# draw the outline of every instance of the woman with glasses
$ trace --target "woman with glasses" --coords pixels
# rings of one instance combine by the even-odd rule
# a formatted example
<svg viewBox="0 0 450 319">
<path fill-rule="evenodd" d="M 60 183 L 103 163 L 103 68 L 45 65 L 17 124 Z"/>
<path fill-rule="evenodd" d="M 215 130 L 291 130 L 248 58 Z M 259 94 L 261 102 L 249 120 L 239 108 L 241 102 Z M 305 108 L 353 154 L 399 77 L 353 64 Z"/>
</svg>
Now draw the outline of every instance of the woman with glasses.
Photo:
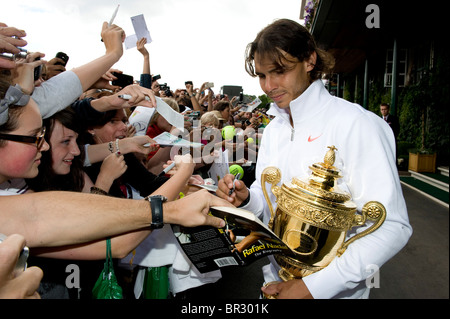
<svg viewBox="0 0 450 319">
<path fill-rule="evenodd" d="M 43 152 L 48 150 L 49 146 L 44 137 L 45 132 L 42 125 L 42 121 L 39 110 L 36 103 L 31 99 L 22 94 L 18 86 L 8 88 L 8 95 L 15 99 L 19 96 L 22 98 L 13 106 L 9 106 L 6 101 L 2 100 L 0 124 L 0 156 L 1 160 L 0 171 L 0 184 L 15 178 L 31 178 L 37 175 L 41 157 Z"/>
</svg>

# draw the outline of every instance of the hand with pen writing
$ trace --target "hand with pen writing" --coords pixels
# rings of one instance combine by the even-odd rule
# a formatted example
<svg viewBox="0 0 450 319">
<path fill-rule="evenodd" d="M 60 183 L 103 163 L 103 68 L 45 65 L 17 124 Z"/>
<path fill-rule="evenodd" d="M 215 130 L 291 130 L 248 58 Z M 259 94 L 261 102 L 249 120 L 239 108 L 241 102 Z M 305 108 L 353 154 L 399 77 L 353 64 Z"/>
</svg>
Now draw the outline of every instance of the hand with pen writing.
<svg viewBox="0 0 450 319">
<path fill-rule="evenodd" d="M 100 112 L 115 109 L 126 108 L 135 106 L 139 106 L 156 107 L 156 100 L 153 91 L 149 89 L 143 87 L 139 85 L 129 85 L 124 88 L 118 92 L 114 94 L 109 96 L 105 96 L 99 99 L 95 99 L 91 101 L 91 106 Z"/>
<path fill-rule="evenodd" d="M 235 176 L 232 174 L 226 174 L 223 178 L 219 180 L 218 184 L 218 188 L 216 192 L 216 195 L 228 201 L 237 207 L 244 201 L 249 197 L 249 191 L 247 187 L 244 182 L 238 179 L 235 179 Z M 232 191 L 230 195 L 230 190 L 234 190 Z"/>
<path fill-rule="evenodd" d="M 191 155 L 190 154 L 187 154 L 183 155 L 176 155 L 173 160 L 169 160 L 166 164 L 163 165 L 164 170 L 165 168 L 172 167 L 165 173 L 169 175 L 174 175 L 178 172 L 183 172 L 187 174 L 187 172 L 189 176 L 192 175 L 195 165 L 195 164 Z M 171 167 L 171 163 L 175 163 L 175 166 Z"/>
</svg>

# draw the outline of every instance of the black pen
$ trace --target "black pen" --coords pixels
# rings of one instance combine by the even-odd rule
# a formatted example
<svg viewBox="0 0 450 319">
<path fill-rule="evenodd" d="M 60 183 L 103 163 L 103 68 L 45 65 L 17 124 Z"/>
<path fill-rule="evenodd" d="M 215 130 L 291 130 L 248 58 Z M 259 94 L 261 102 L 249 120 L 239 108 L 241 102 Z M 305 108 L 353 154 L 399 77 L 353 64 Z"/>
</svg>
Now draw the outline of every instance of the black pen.
<svg viewBox="0 0 450 319">
<path fill-rule="evenodd" d="M 232 189 L 230 189 L 229 193 L 229 197 L 235 190 L 235 183 L 237 179 L 239 179 L 241 174 L 239 173 L 238 172 L 235 176 L 235 177 L 233 181 L 233 185 Z"/>
<path fill-rule="evenodd" d="M 173 162 L 163 170 L 158 176 L 159 177 L 163 176 L 168 172 L 175 166 L 175 162 Z"/>
</svg>

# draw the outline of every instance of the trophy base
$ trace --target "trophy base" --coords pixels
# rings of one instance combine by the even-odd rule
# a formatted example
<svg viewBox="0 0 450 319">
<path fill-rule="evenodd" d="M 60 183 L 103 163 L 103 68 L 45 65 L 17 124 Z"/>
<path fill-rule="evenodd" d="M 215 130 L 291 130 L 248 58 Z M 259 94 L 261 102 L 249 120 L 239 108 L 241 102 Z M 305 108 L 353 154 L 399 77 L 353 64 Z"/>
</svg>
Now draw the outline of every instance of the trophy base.
<svg viewBox="0 0 450 319">
<path fill-rule="evenodd" d="M 280 278 L 284 281 L 300 279 L 320 270 L 324 268 L 324 267 L 315 266 L 311 266 L 303 263 L 297 260 L 287 256 L 275 256 L 275 259 L 281 268 L 278 273 Z"/>
</svg>

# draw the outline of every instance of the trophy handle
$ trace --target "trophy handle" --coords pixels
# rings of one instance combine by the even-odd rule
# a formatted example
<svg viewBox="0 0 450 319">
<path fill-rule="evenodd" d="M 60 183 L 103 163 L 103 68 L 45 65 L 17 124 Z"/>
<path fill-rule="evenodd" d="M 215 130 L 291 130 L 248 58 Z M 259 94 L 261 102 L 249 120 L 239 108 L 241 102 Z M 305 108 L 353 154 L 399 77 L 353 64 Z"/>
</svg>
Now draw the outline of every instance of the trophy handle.
<svg viewBox="0 0 450 319">
<path fill-rule="evenodd" d="M 267 182 L 272 185 L 271 189 L 274 194 L 277 195 L 274 191 L 274 185 L 278 184 L 280 182 L 281 178 L 281 172 L 278 168 L 274 167 L 268 167 L 263 170 L 263 171 L 261 175 L 261 184 L 264 196 L 267 203 L 269 207 L 271 215 L 271 218 L 268 224 L 269 229 L 272 229 L 273 222 L 275 215 L 275 213 L 267 192 L 266 187 L 266 182 Z"/>
<path fill-rule="evenodd" d="M 344 253 L 348 246 L 350 244 L 356 240 L 378 229 L 383 223 L 386 217 L 386 210 L 384 206 L 380 203 L 376 201 L 370 201 L 363 206 L 362 211 L 362 215 L 355 215 L 354 226 L 360 226 L 364 224 L 367 218 L 368 219 L 376 222 L 370 227 L 362 232 L 355 235 L 343 243 L 342 247 L 338 250 L 337 255 L 339 257 Z"/>
</svg>

